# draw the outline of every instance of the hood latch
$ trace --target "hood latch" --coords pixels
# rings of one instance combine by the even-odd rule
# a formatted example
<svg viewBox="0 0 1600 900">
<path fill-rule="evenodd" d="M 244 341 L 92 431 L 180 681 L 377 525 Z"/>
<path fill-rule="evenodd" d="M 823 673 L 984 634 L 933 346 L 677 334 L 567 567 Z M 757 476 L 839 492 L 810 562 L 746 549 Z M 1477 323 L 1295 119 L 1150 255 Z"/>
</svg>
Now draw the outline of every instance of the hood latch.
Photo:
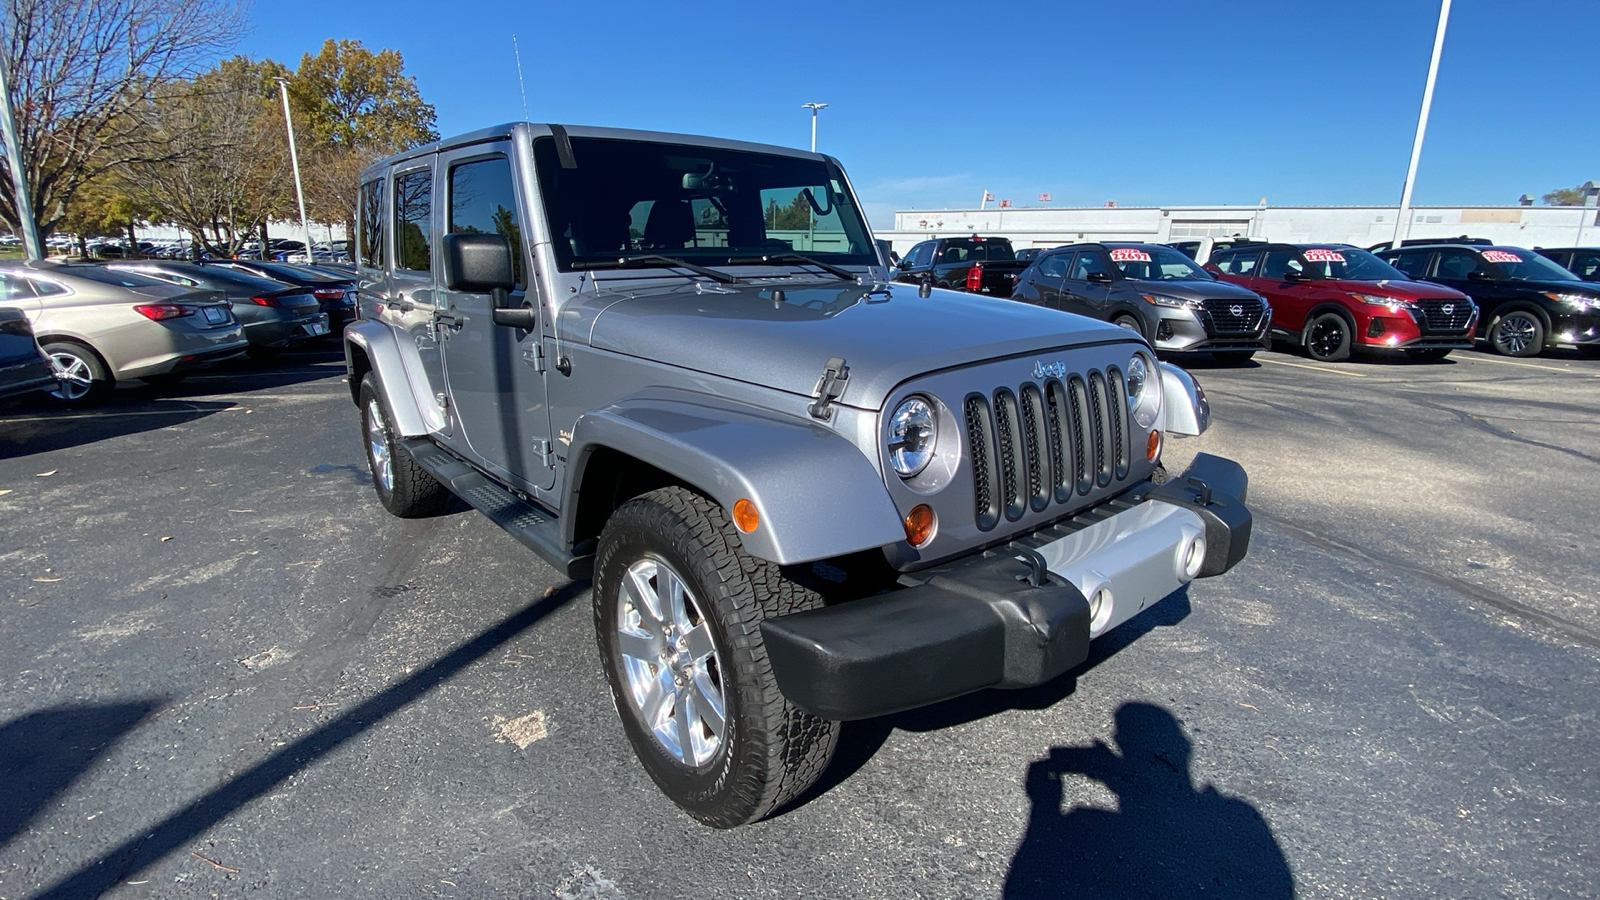
<svg viewBox="0 0 1600 900">
<path fill-rule="evenodd" d="M 843 395 L 848 386 L 849 370 L 844 358 L 830 358 L 825 366 L 824 372 L 815 389 L 816 400 L 808 406 L 808 412 L 815 418 L 822 421 L 829 421 L 832 417 L 831 404 Z"/>
</svg>

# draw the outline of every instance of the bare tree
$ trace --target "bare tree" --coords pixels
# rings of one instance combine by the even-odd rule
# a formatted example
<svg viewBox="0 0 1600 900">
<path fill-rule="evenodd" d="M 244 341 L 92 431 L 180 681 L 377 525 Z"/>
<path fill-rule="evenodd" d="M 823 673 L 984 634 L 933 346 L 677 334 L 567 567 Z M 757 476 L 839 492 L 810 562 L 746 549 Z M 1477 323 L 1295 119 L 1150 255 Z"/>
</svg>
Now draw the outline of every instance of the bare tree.
<svg viewBox="0 0 1600 900">
<path fill-rule="evenodd" d="M 240 57 L 228 61 L 190 81 L 175 82 L 158 89 L 141 116 L 146 140 L 169 149 L 166 158 L 126 162 L 116 173 L 119 186 L 155 210 L 163 219 L 186 228 L 213 255 L 232 256 L 269 218 L 286 214 L 291 204 L 289 163 L 285 133 L 271 102 L 273 79 L 283 68 L 272 61 L 254 62 Z"/>
<path fill-rule="evenodd" d="M 132 161 L 170 159 L 175 151 L 159 141 L 159 132 L 145 127 L 144 116 L 157 89 L 191 73 L 234 42 L 244 23 L 244 0 L 0 0 L 0 38 L 17 116 L 18 148 L 32 191 L 33 210 L 41 232 L 48 232 L 66 214 L 68 201 L 85 182 L 104 171 Z M 16 204 L 9 178 L 0 179 L 0 221 L 17 228 Z"/>
</svg>

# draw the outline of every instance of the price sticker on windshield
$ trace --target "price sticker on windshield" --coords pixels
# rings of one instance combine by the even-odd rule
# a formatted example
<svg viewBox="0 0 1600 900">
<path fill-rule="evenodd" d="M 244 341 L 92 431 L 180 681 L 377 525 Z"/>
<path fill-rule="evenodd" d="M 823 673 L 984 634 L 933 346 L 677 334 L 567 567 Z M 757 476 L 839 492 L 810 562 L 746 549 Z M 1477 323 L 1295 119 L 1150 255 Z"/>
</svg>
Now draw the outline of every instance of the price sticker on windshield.
<svg viewBox="0 0 1600 900">
<path fill-rule="evenodd" d="M 1514 253 L 1498 250 L 1487 250 L 1482 253 L 1484 259 L 1489 262 L 1494 263 L 1519 263 L 1523 262 L 1522 258 Z"/>
<path fill-rule="evenodd" d="M 1333 250 L 1317 248 L 1313 248 L 1305 251 L 1304 256 L 1308 262 L 1345 262 L 1345 259 L 1341 253 Z"/>
<path fill-rule="evenodd" d="M 1149 253 L 1138 249 L 1130 248 L 1113 248 L 1110 253 L 1111 260 L 1115 262 L 1150 262 L 1152 259 Z"/>
</svg>

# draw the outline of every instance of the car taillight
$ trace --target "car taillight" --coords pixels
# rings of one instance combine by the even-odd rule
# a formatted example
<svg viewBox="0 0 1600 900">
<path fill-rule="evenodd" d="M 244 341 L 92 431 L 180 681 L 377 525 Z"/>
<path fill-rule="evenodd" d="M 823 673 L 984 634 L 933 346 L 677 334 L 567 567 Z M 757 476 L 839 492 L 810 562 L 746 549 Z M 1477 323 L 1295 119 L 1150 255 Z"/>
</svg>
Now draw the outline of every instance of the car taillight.
<svg viewBox="0 0 1600 900">
<path fill-rule="evenodd" d="M 264 296 L 256 296 L 251 298 L 251 302 L 257 305 L 276 308 L 282 306 L 276 298 Z"/>
<path fill-rule="evenodd" d="M 132 307 L 136 312 L 154 321 L 162 321 L 168 319 L 195 315 L 194 308 L 176 304 L 158 303 L 156 304 L 139 304 Z"/>
<path fill-rule="evenodd" d="M 338 300 L 342 298 L 344 294 L 343 289 L 313 289 L 311 293 L 320 299 Z"/>
<path fill-rule="evenodd" d="M 965 284 L 966 291 L 977 291 L 981 290 L 982 284 L 982 263 L 976 263 L 969 268 Z"/>
</svg>

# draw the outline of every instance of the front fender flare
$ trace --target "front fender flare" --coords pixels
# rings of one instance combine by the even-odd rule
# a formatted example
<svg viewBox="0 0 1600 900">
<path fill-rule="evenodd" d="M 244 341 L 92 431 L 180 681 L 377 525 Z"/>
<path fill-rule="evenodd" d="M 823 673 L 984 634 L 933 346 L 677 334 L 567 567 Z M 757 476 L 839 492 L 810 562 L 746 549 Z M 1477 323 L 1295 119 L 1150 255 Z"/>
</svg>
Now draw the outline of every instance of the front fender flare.
<svg viewBox="0 0 1600 900">
<path fill-rule="evenodd" d="M 707 395 L 668 388 L 637 394 L 580 417 L 575 424 L 568 457 L 572 462 L 563 510 L 576 511 L 586 465 L 596 449 L 608 448 L 645 461 L 702 492 L 729 511 L 740 498 L 753 501 L 761 520 L 755 532 L 741 535 L 746 550 L 756 557 L 783 564 L 802 563 L 885 546 L 905 539 L 904 526 L 875 466 L 853 444 L 836 433 L 808 422 Z M 577 516 L 563 513 L 566 542 L 572 542 Z"/>
<path fill-rule="evenodd" d="M 423 436 L 444 427 L 444 419 L 432 405 L 418 403 L 417 396 L 429 397 L 429 390 L 414 343 L 398 339 L 392 328 L 380 322 L 367 319 L 355 322 L 346 327 L 344 334 L 347 371 L 351 377 L 352 398 L 359 396 L 359 380 L 353 355 L 357 350 L 365 356 L 371 370 L 375 374 L 395 427 L 406 437 Z M 412 359 L 409 365 L 406 358 L 408 350 Z"/>
</svg>

